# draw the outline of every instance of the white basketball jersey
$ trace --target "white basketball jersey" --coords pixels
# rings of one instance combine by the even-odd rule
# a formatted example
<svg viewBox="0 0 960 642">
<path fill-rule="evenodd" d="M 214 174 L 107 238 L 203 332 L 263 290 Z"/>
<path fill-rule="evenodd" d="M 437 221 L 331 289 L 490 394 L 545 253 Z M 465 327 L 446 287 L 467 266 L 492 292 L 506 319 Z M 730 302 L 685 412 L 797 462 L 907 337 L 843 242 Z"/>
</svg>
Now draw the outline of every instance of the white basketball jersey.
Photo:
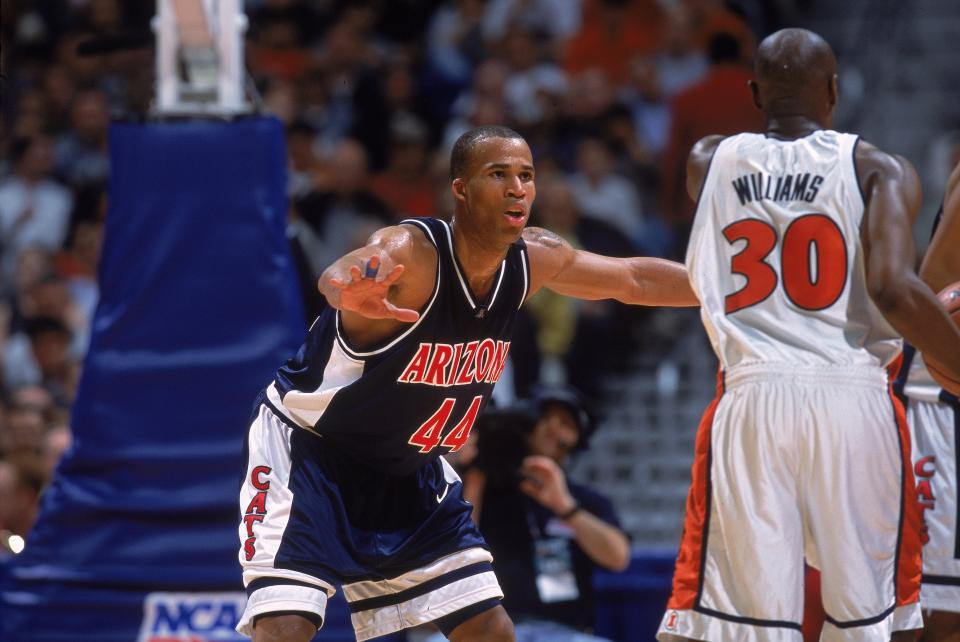
<svg viewBox="0 0 960 642">
<path fill-rule="evenodd" d="M 822 130 L 800 139 L 785 142 L 759 134 L 740 134 L 720 142 L 705 177 L 685 258 L 692 285 L 700 300 L 703 322 L 724 368 L 750 363 L 767 362 L 809 365 L 886 366 L 901 350 L 901 339 L 880 314 L 867 291 L 860 227 L 865 208 L 853 162 L 857 136 Z"/>
</svg>

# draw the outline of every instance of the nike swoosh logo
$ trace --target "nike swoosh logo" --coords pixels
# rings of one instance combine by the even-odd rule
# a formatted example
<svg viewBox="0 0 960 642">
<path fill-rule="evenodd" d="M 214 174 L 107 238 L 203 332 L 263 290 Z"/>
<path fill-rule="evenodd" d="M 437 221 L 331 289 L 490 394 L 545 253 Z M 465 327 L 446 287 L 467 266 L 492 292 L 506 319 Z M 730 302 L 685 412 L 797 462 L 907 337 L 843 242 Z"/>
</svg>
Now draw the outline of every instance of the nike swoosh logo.
<svg viewBox="0 0 960 642">
<path fill-rule="evenodd" d="M 437 502 L 438 504 L 442 503 L 443 500 L 446 496 L 449 489 L 449 485 L 448 483 L 443 492 L 443 493 L 436 496 Z"/>
</svg>

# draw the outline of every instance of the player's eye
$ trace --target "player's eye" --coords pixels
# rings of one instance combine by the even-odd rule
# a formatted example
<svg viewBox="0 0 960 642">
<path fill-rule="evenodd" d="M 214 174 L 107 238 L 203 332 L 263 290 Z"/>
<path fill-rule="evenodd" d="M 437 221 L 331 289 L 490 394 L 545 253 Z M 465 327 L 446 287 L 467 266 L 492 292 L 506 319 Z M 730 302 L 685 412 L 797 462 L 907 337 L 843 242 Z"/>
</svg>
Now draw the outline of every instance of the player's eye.
<svg viewBox="0 0 960 642">
<path fill-rule="evenodd" d="M 502 178 L 506 175 L 505 174 L 502 170 L 497 170 L 493 172 L 492 171 L 491 175 L 496 178 Z"/>
</svg>

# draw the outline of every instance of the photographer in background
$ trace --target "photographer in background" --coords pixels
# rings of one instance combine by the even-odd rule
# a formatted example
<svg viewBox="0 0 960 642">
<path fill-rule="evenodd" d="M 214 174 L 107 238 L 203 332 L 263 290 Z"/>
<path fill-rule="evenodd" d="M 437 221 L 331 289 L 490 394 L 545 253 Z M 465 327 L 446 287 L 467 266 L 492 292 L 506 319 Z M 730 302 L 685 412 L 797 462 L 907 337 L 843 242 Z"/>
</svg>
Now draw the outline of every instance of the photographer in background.
<svg viewBox="0 0 960 642">
<path fill-rule="evenodd" d="M 518 642 L 535 642 L 540 640 L 585 642 L 600 639 L 588 634 L 594 626 L 593 572 L 597 567 L 622 572 L 630 562 L 630 545 L 610 501 L 592 489 L 568 480 L 562 467 L 570 455 L 586 447 L 595 427 L 581 396 L 572 387 L 537 388 L 531 401 L 505 410 L 493 410 L 482 416 L 478 425 L 478 455 L 464 475 L 464 497 L 476 505 L 473 516 L 492 551 L 494 567 L 505 594 L 504 605 L 514 617 Z"/>
</svg>

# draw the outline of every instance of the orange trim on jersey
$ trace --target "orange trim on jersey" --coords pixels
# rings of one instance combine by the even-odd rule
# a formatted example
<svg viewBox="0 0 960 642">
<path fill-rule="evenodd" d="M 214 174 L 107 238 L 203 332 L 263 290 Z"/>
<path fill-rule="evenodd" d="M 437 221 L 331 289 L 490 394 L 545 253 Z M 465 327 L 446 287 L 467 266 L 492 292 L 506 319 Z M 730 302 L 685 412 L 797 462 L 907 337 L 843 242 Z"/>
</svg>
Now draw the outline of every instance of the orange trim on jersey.
<svg viewBox="0 0 960 642">
<path fill-rule="evenodd" d="M 706 526 L 709 510 L 710 466 L 711 437 L 714 416 L 724 391 L 722 370 L 718 372 L 716 397 L 707 408 L 700 422 L 697 433 L 691 483 L 686 506 L 686 514 L 680 548 L 676 563 L 671 595 L 667 604 L 667 609 L 680 610 L 690 609 L 695 606 L 701 583 L 702 560 L 707 533 Z"/>
<path fill-rule="evenodd" d="M 913 475 L 910 437 L 904 408 L 890 386 L 889 392 L 898 428 L 903 461 L 902 511 L 901 528 L 897 558 L 898 564 L 896 571 L 896 606 L 914 603 L 919 600 L 922 569 L 921 553 L 922 549 L 921 532 L 922 518 Z"/>
</svg>

